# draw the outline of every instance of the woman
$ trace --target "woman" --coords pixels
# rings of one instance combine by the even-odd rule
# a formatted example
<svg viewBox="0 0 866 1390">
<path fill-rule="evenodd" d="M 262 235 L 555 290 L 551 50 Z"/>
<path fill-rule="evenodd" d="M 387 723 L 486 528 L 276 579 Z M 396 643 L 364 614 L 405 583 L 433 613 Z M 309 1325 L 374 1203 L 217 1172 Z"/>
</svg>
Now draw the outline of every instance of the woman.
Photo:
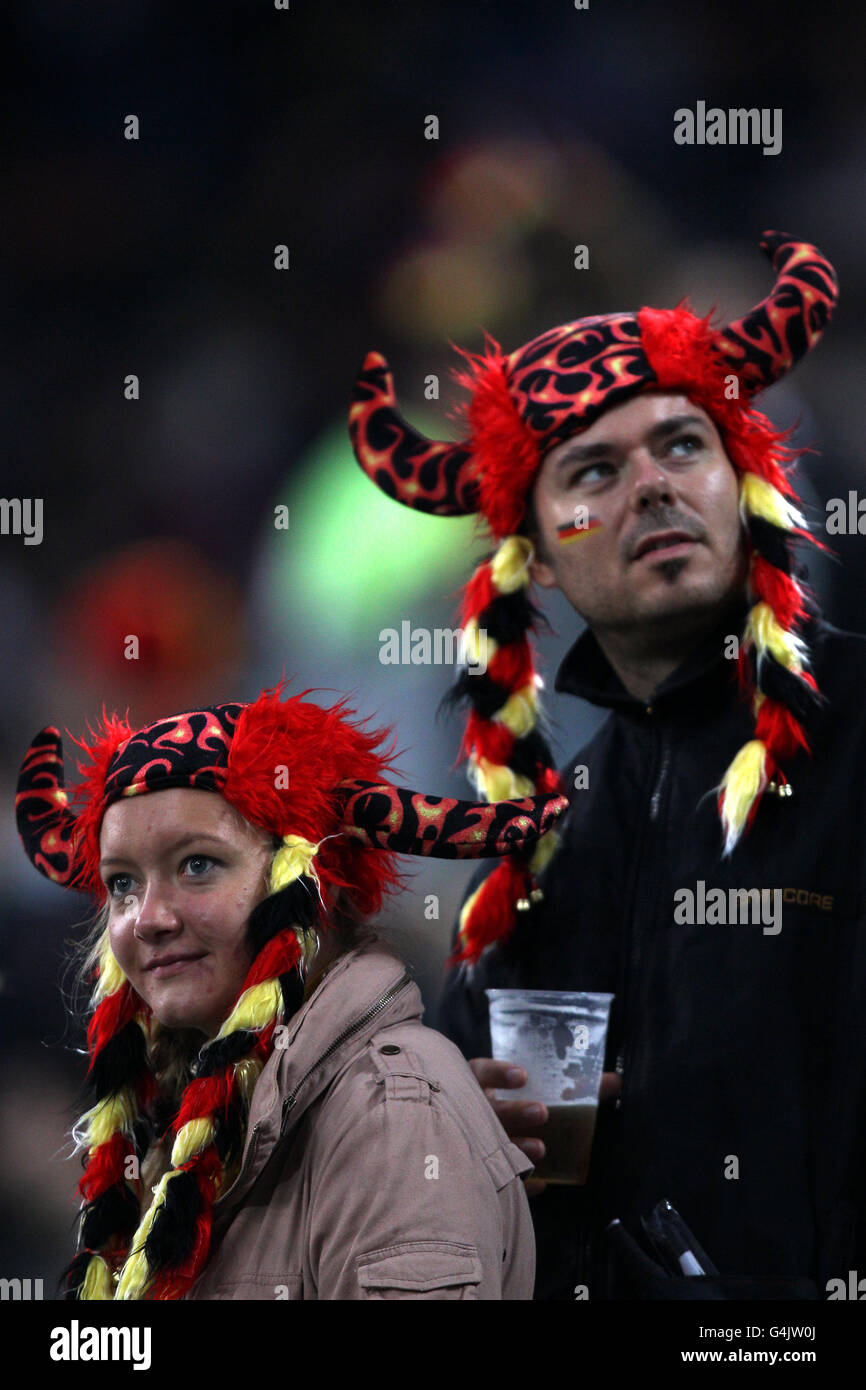
<svg viewBox="0 0 866 1390">
<path fill-rule="evenodd" d="M 546 832 L 566 803 L 559 797 L 478 805 L 416 795 L 385 782 L 392 756 L 381 749 L 385 735 L 355 723 L 342 702 L 328 709 L 276 690 L 247 705 L 219 705 L 158 721 L 138 731 L 112 716 L 86 745 L 74 815 L 63 785 L 62 744 L 55 728 L 41 731 L 24 760 L 16 805 L 20 833 L 33 864 L 54 881 L 89 892 L 101 906 L 90 958 L 96 978 L 88 1036 L 94 1104 L 73 1132 L 86 1156 L 79 1250 L 67 1272 L 66 1296 L 85 1299 L 531 1298 L 535 1248 L 521 1176 L 531 1165 L 504 1135 L 465 1061 L 449 1042 L 421 1025 L 421 996 L 399 961 L 362 925 L 397 881 L 396 852 L 456 857 L 503 856 Z"/>
</svg>

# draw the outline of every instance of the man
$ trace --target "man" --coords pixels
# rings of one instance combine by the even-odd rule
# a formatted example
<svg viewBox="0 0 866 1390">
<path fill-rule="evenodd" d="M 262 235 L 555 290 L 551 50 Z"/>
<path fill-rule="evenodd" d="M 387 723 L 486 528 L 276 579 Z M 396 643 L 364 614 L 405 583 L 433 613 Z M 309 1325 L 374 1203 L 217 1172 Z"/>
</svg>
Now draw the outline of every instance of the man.
<svg viewBox="0 0 866 1390">
<path fill-rule="evenodd" d="M 614 992 L 601 1106 L 586 1187 L 548 1188 L 534 1198 L 539 1298 L 703 1297 L 824 1298 L 830 1281 L 866 1264 L 866 1082 L 862 1012 L 855 1002 L 866 981 L 862 717 L 857 689 L 866 673 L 866 643 L 821 624 L 792 571 L 791 538 L 804 529 L 784 467 L 792 453 L 749 401 L 815 344 L 836 302 L 835 273 L 813 246 L 770 232 L 762 241 L 779 276 L 770 297 L 738 323 L 716 331 L 684 309 L 601 316 L 554 329 L 505 359 L 496 349 L 472 365 L 468 439 L 455 446 L 422 441 L 397 415 L 382 358 L 368 358 L 351 419 L 356 452 L 367 472 L 394 497 L 442 513 L 482 510 L 500 548 L 468 586 L 463 621 L 488 633 L 488 675 L 459 682 L 470 708 L 465 745 L 478 783 L 488 796 L 552 787 L 556 775 L 537 725 L 528 584 L 561 588 L 588 626 L 561 666 L 556 687 L 610 709 L 610 717 L 561 774 L 571 805 L 566 824 L 527 860 L 485 877 L 465 903 L 438 1025 L 459 1043 L 486 1088 L 519 1084 L 489 1054 L 485 988 L 524 987 Z M 661 1199 L 670 1199 L 720 1272 L 718 1280 L 666 1279 L 639 1244 L 641 1222 Z M 516 1100 L 496 1105 L 504 1124 L 534 1159 L 540 1156 L 544 1121 Z"/>
</svg>

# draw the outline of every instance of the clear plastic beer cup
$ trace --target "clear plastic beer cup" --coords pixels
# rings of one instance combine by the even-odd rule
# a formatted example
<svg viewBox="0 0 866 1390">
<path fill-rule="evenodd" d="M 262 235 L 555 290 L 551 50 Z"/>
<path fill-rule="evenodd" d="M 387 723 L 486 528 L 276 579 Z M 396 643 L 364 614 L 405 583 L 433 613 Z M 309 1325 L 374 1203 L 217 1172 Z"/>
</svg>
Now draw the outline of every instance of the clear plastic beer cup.
<svg viewBox="0 0 866 1390">
<path fill-rule="evenodd" d="M 499 1099 L 537 1100 L 545 1104 L 550 1117 L 537 1133 L 545 1145 L 545 1156 L 536 1166 L 534 1176 L 556 1184 L 584 1184 L 588 1173 L 605 1052 L 607 1031 L 612 994 L 508 989 L 488 989 L 492 1057 L 525 1068 L 529 1080 L 524 1088 L 499 1092 Z"/>
</svg>

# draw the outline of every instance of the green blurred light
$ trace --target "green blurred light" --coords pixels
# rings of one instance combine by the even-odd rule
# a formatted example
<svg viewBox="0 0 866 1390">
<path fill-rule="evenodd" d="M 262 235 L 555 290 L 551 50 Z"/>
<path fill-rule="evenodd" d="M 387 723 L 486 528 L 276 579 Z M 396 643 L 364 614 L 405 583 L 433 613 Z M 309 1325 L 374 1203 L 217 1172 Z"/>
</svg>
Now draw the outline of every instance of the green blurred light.
<svg viewBox="0 0 866 1390">
<path fill-rule="evenodd" d="M 266 545 L 275 591 L 273 596 L 287 614 L 302 612 L 309 621 L 326 623 L 330 636 L 349 643 L 358 627 L 399 606 L 405 615 L 407 601 L 453 596 L 466 581 L 486 547 L 476 536 L 475 519 L 432 516 L 400 505 L 381 492 L 361 470 L 352 452 L 344 420 L 327 431 L 301 457 L 275 502 L 289 506 L 289 530 L 277 530 L 273 525 Z M 428 429 L 435 432 L 437 424 L 431 419 Z"/>
</svg>

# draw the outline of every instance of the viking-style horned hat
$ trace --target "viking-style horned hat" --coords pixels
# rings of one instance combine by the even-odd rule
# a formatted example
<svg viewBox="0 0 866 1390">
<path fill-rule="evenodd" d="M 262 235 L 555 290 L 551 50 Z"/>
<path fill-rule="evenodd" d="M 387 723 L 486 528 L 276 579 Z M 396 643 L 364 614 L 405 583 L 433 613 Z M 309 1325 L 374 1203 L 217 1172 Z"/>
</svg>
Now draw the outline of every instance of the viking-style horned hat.
<svg viewBox="0 0 866 1390">
<path fill-rule="evenodd" d="M 555 794 L 488 804 L 425 796 L 393 785 L 387 776 L 394 755 L 381 747 L 389 730 L 371 731 L 351 718 L 344 701 L 326 709 L 299 695 L 283 702 L 279 689 L 263 692 L 253 704 L 224 703 L 160 720 L 136 731 L 118 717 L 107 717 L 83 748 L 82 781 L 71 797 L 64 787 L 61 737 L 55 728 L 45 728 L 33 741 L 22 766 L 16 802 L 17 823 L 27 854 L 41 873 L 61 885 L 81 889 L 103 903 L 108 896 L 99 874 L 99 830 L 107 806 L 120 799 L 183 786 L 219 793 L 251 823 L 274 834 L 268 896 L 253 911 L 248 932 L 253 962 L 234 1007 L 215 1038 L 202 1048 L 171 1124 L 171 1164 L 142 1219 L 139 1182 L 130 1180 L 129 1159 L 140 1161 L 149 1139 L 142 1122 L 158 1095 L 149 1049 L 158 1025 L 112 954 L 107 927 L 103 935 L 88 1038 L 94 1104 L 75 1131 L 88 1158 L 80 1187 L 84 1201 L 79 1252 L 67 1271 L 67 1295 L 88 1299 L 179 1298 L 201 1272 L 209 1252 L 212 1208 L 242 1150 L 249 1101 L 280 1021 L 297 1006 L 300 947 L 295 928 L 327 927 L 324 888 L 341 889 L 359 917 L 374 913 L 397 880 L 397 853 L 455 858 L 498 856 L 525 850 L 547 830 L 567 803 Z"/>
<path fill-rule="evenodd" d="M 738 676 L 754 702 L 755 736 L 737 754 L 718 786 L 718 802 L 727 856 L 751 822 L 765 790 L 789 792 L 782 765 L 807 741 L 802 723 L 820 699 L 797 628 L 805 612 L 803 590 L 792 574 L 791 537 L 809 534 L 784 468 L 796 455 L 749 400 L 784 375 L 819 340 L 837 301 L 837 280 L 831 265 L 815 247 L 783 233 L 766 232 L 760 242 L 778 277 L 768 297 L 737 322 L 716 329 L 685 306 L 592 316 L 554 328 L 507 356 L 489 336 L 484 356 L 462 353 L 470 368 L 455 375 L 471 394 L 465 408 L 467 432 L 459 442 L 429 441 L 399 415 L 388 362 L 378 353 L 368 353 L 355 388 L 349 421 L 355 455 L 369 477 L 390 497 L 408 506 L 443 516 L 480 513 L 499 548 L 475 573 L 465 591 L 462 620 L 470 639 L 481 628 L 487 635 L 487 674 L 462 676 L 455 691 L 470 705 L 463 747 L 479 790 L 492 799 L 561 789 L 549 750 L 538 729 L 537 678 L 529 639 L 534 611 L 528 597 L 532 544 L 520 533 L 536 474 L 547 451 L 591 425 L 603 412 L 647 390 L 682 390 L 713 419 L 739 478 L 741 516 L 748 532 L 751 558 L 749 580 L 753 602 L 740 648 Z M 553 851 L 553 835 L 538 844 L 531 860 L 518 857 L 497 867 L 463 909 L 458 958 L 476 959 L 483 947 L 511 932 L 515 906 L 525 908 L 536 890 L 533 877 Z"/>
</svg>

